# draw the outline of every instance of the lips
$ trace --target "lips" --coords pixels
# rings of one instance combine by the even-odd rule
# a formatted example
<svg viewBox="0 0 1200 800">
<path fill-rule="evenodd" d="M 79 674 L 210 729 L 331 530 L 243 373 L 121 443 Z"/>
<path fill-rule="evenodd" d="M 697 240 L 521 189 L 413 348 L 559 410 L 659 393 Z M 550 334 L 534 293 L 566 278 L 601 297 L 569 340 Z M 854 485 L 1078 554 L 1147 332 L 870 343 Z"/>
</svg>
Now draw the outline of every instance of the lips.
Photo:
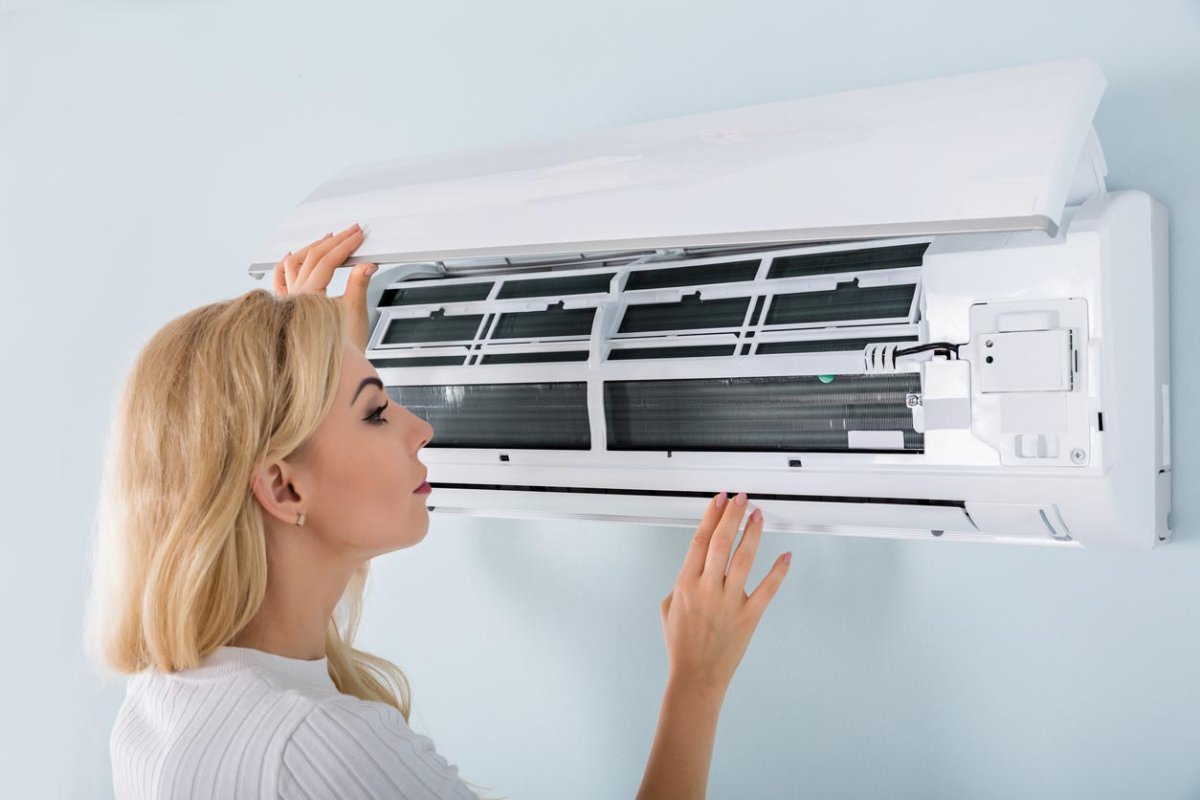
<svg viewBox="0 0 1200 800">
<path fill-rule="evenodd" d="M 423 486 L 425 485 L 426 481 L 424 478 L 422 481 L 413 491 L 417 491 L 418 490 Z M 427 472 L 426 474 L 426 479 L 427 477 Z"/>
</svg>

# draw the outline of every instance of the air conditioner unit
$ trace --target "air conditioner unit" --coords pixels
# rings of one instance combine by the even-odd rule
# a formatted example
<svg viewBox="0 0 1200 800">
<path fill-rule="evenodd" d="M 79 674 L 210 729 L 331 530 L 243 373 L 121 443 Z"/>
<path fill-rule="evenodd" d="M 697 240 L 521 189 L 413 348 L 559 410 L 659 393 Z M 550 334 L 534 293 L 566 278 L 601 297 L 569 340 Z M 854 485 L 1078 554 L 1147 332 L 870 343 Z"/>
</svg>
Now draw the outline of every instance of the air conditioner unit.
<svg viewBox="0 0 1200 800">
<path fill-rule="evenodd" d="M 773 531 L 1142 549 L 1169 538 L 1170 474 L 1166 210 L 1142 191 L 1105 191 L 1106 165 L 1091 122 L 1106 83 L 1096 64 L 1083 58 L 670 118 L 529 143 L 358 166 L 338 174 L 299 204 L 264 244 L 249 272 L 261 278 L 283 253 L 358 221 L 370 234 L 348 263 L 380 262 L 371 292 L 372 334 L 367 352 L 394 399 L 431 423 L 436 433 L 425 452 L 435 513 L 627 521 L 694 527 L 711 494 L 745 489 Z"/>
</svg>

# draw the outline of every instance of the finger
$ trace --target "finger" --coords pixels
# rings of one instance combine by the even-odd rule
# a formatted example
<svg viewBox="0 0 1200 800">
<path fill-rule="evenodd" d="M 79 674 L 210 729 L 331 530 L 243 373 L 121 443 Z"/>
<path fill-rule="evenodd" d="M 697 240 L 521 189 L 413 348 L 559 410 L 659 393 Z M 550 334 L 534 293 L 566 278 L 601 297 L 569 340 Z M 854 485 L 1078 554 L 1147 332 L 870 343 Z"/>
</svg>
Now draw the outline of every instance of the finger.
<svg viewBox="0 0 1200 800">
<path fill-rule="evenodd" d="M 731 586 L 734 591 L 740 592 L 744 591 L 745 583 L 754 561 L 761 538 L 763 523 L 761 509 L 756 508 L 747 521 L 741 538 L 733 554 L 726 579 L 726 585 Z"/>
<path fill-rule="evenodd" d="M 734 498 L 730 498 L 714 531 L 705 561 L 702 577 L 719 584 L 724 582 L 726 575 L 726 569 L 733 540 L 741 526 L 742 519 L 748 507 L 748 503 L 739 506 Z"/>
<path fill-rule="evenodd" d="M 355 265 L 347 281 L 343 295 L 346 299 L 347 308 L 352 307 L 365 313 L 367 306 L 367 295 L 371 276 L 379 269 L 376 263 L 361 263 Z"/>
<path fill-rule="evenodd" d="M 277 295 L 284 295 L 288 293 L 287 283 L 284 260 L 282 258 L 276 265 L 273 272 L 273 286 L 274 290 Z"/>
<path fill-rule="evenodd" d="M 305 257 L 300 269 L 299 277 L 303 291 L 313 291 L 322 290 L 327 287 L 334 269 L 342 264 L 348 255 L 361 244 L 361 232 L 356 226 L 352 227 L 333 235 L 314 245 Z M 339 252 L 343 253 L 336 263 L 326 266 L 328 260 Z M 348 250 L 343 249 L 347 242 L 354 242 Z"/>
<path fill-rule="evenodd" d="M 299 291 L 299 281 L 298 276 L 303 257 L 299 252 L 294 252 L 287 254 L 283 260 L 284 264 L 285 280 L 289 293 L 294 293 Z"/>
<path fill-rule="evenodd" d="M 678 577 L 676 581 L 696 580 L 702 573 L 711 537 L 724 511 L 717 506 L 717 500 L 725 493 L 723 492 L 711 499 L 693 537 Z"/>
<path fill-rule="evenodd" d="M 358 349 L 365 351 L 368 343 L 369 333 L 367 306 L 367 293 L 371 277 L 377 270 L 377 265 L 370 263 L 356 264 L 347 282 L 346 287 L 341 299 L 344 311 L 344 323 L 347 335 Z"/>
<path fill-rule="evenodd" d="M 364 238 L 364 233 L 356 228 L 332 237 L 309 253 L 301 270 L 301 279 L 306 291 L 324 291 L 332 279 L 333 272 L 345 262 L 349 255 L 360 246 Z"/>
<path fill-rule="evenodd" d="M 332 233 L 325 235 L 293 253 L 301 260 L 298 263 L 302 262 L 312 248 L 322 243 L 332 236 Z"/>
<path fill-rule="evenodd" d="M 289 291 L 299 291 L 298 277 L 301 266 L 311 249 L 329 239 L 331 234 L 327 235 L 307 245 L 299 250 L 288 253 L 283 260 L 285 265 L 285 277 Z"/>
<path fill-rule="evenodd" d="M 782 555 L 777 559 L 771 569 L 748 599 L 746 604 L 752 609 L 755 619 L 759 618 L 771 600 L 777 592 L 790 567 L 790 552 Z"/>
</svg>

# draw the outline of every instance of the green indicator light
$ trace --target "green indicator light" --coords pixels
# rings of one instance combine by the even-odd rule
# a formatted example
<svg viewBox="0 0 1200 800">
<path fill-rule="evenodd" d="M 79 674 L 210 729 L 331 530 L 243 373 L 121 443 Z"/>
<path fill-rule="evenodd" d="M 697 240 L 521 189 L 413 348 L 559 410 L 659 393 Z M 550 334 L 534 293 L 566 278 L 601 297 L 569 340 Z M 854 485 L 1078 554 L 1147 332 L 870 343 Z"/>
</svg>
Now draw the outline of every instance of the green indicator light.
<svg viewBox="0 0 1200 800">
<path fill-rule="evenodd" d="M 827 384 L 832 382 L 835 376 L 832 375 L 819 375 L 819 380 L 823 383 Z"/>
</svg>

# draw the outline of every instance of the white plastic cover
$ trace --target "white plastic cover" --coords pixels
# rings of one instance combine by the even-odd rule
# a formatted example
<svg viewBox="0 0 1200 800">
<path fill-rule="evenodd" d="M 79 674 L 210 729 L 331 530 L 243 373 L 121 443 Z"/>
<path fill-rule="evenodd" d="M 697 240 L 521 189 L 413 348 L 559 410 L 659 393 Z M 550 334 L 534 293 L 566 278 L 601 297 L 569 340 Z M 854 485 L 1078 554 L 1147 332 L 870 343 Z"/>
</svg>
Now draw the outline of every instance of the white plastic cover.
<svg viewBox="0 0 1200 800">
<path fill-rule="evenodd" d="M 349 262 L 393 263 L 491 256 L 505 257 L 661 247 L 830 240 L 981 230 L 1057 229 L 1067 199 L 1103 190 L 1104 162 L 1090 124 L 1106 83 L 1096 62 L 1075 59 L 750 106 L 605 129 L 562 138 L 361 165 L 344 170 L 299 204 L 255 252 L 250 272 L 268 271 L 284 253 L 359 221 L 371 233 Z"/>
</svg>

